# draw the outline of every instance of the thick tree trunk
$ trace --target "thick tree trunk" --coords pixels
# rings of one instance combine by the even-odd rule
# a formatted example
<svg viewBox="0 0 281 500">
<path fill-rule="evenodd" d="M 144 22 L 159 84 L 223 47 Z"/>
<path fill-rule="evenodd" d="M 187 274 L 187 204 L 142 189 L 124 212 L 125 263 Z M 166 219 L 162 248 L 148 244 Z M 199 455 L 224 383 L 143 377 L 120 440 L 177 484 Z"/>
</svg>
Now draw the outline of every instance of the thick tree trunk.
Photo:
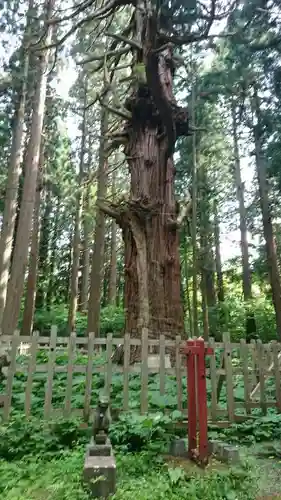
<svg viewBox="0 0 281 500">
<path fill-rule="evenodd" d="M 30 136 L 29 142 L 21 207 L 12 268 L 11 272 L 2 324 L 2 329 L 5 334 L 12 334 L 17 326 L 20 310 L 21 297 L 23 292 L 25 272 L 28 258 L 29 238 L 32 225 L 32 218 L 34 206 L 38 171 L 38 165 L 45 104 L 47 79 L 47 72 L 49 57 L 49 50 L 44 50 L 40 56 L 38 67 L 37 82 L 34 103 Z M 46 20 L 48 21 L 51 17 L 55 0 L 49 0 L 46 3 Z M 50 45 L 52 38 L 52 26 L 46 27 L 46 35 L 44 41 L 46 45 Z"/>
<path fill-rule="evenodd" d="M 39 175 L 35 202 L 33 218 L 33 223 L 30 254 L 29 259 L 29 269 L 26 289 L 24 311 L 21 331 L 22 335 L 30 335 L 32 334 L 35 306 L 36 288 L 38 264 L 39 243 L 40 225 L 40 208 L 42 184 L 42 177 L 41 173 Z M 40 160 L 40 170 L 43 167 L 44 157 L 43 147 L 41 145 Z"/>
<path fill-rule="evenodd" d="M 1 327 L 6 300 L 8 282 L 13 245 L 13 238 L 17 211 L 18 189 L 21 164 L 22 144 L 24 125 L 27 84 L 29 64 L 29 49 L 24 45 L 29 41 L 30 35 L 30 20 L 28 16 L 26 30 L 23 43 L 24 53 L 22 65 L 22 80 L 18 96 L 18 100 L 14 119 L 11 152 L 8 170 L 8 176 L 6 188 L 5 201 L 3 219 L 0 241 L 0 327 Z M 28 15 L 33 8 L 34 0 L 29 0 Z"/>
<path fill-rule="evenodd" d="M 127 210 L 123 214 L 125 253 L 125 304 L 126 318 L 125 331 L 140 331 L 144 327 L 148 328 L 157 337 L 163 331 L 172 337 L 183 332 L 184 325 L 183 318 L 183 307 L 180 295 L 180 282 L 179 239 L 177 228 L 171 227 L 169 219 L 176 219 L 176 212 L 173 182 L 175 173 L 172 159 L 166 159 L 165 150 L 158 138 L 156 129 L 147 129 L 132 134 L 130 143 L 128 147 L 128 157 L 137 159 L 129 160 L 129 167 L 131 174 L 131 195 Z"/>
<path fill-rule="evenodd" d="M 117 278 L 117 227 L 116 223 L 114 219 L 112 219 L 111 224 L 111 228 L 110 251 L 110 260 L 109 279 L 108 302 L 112 305 L 116 305 Z M 116 179 L 116 174 L 115 170 L 112 174 L 112 198 L 114 202 L 116 192 L 115 194 L 116 189 L 115 185 Z"/>
<path fill-rule="evenodd" d="M 178 136 L 188 134 L 188 117 L 187 110 L 177 106 L 172 91 L 172 52 L 170 46 L 163 51 L 159 51 L 161 44 L 157 47 L 155 17 L 152 13 L 144 19 L 144 29 L 136 29 L 139 36 L 145 34 L 143 43 L 144 51 L 138 55 L 145 66 L 145 77 L 140 79 L 124 105 L 131 114 L 125 127 L 126 143 L 125 152 L 128 162 L 131 181 L 129 200 L 115 205 L 105 203 L 101 205 L 106 213 L 116 218 L 123 231 L 125 246 L 125 331 L 139 336 L 145 327 L 153 338 L 158 337 L 162 332 L 172 339 L 184 332 L 184 312 L 181 297 L 181 278 L 179 252 L 179 221 L 174 192 L 174 182 L 175 170 L 173 162 L 173 154 L 175 142 Z M 139 358 L 139 351 L 131 357 L 131 362 Z"/>
<path fill-rule="evenodd" d="M 273 303 L 275 311 L 278 340 L 281 341 L 281 286 L 273 231 L 272 222 L 272 218 L 269 200 L 268 186 L 268 182 L 266 174 L 266 170 L 265 159 L 262 150 L 262 130 L 260 114 L 260 107 L 259 98 L 256 89 L 254 89 L 253 110 L 257 120 L 257 124 L 253 129 L 255 145 L 255 150 L 257 174 L 259 186 L 261 210 L 262 212 L 263 227 L 265 242 L 268 265 L 269 277 L 271 286 Z"/>
<path fill-rule="evenodd" d="M 88 313 L 88 318 L 87 331 L 99 335 L 101 292 L 103 273 L 104 256 L 105 222 L 105 214 L 99 207 L 97 203 L 96 225 L 95 230 L 94 243 L 92 259 L 92 265 L 90 281 L 90 289 Z M 101 114 L 101 124 L 99 154 L 98 181 L 97 194 L 97 200 L 102 199 L 106 197 L 107 188 L 108 162 L 105 152 L 107 142 L 106 140 L 106 136 L 108 128 L 108 112 L 102 107 Z"/>
<path fill-rule="evenodd" d="M 244 184 L 241 178 L 241 171 L 239 149 L 238 133 L 237 129 L 236 110 L 234 102 L 232 101 L 231 106 L 233 137 L 234 157 L 235 169 L 235 176 L 237 199 L 239 206 L 240 232 L 241 236 L 242 269 L 243 293 L 245 302 L 252 300 L 252 290 L 251 275 L 249 259 L 249 251 L 247 233 L 247 226 L 246 211 L 244 197 Z M 246 338 L 249 339 L 252 335 L 256 333 L 256 325 L 254 313 L 246 310 Z"/>
</svg>

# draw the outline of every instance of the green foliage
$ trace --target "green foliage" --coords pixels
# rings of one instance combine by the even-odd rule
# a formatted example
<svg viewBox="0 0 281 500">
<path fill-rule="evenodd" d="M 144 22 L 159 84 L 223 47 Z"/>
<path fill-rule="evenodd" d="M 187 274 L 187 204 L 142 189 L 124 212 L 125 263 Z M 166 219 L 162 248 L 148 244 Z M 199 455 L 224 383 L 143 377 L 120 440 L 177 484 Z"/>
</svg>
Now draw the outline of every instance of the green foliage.
<svg viewBox="0 0 281 500">
<path fill-rule="evenodd" d="M 224 330 L 230 332 L 232 340 L 235 341 L 245 337 L 245 319 L 247 310 L 252 311 L 255 316 L 257 328 L 257 335 L 264 343 L 276 339 L 276 327 L 274 310 L 271 299 L 262 295 L 255 297 L 252 301 L 245 305 L 241 300 L 237 288 L 229 287 L 228 294 L 224 303 L 216 306 L 211 312 L 217 317 L 222 316 L 224 319 Z M 35 311 L 34 329 L 39 331 L 41 335 L 49 335 L 52 324 L 58 326 L 58 335 L 63 336 L 67 334 L 67 316 L 68 312 L 65 305 L 53 306 L 52 311 L 40 310 Z M 120 307 L 108 306 L 101 309 L 100 335 L 104 336 L 108 333 L 112 333 L 118 336 L 123 334 L 124 326 L 124 310 Z M 84 313 L 77 313 L 76 329 L 77 335 L 82 336 L 86 335 L 87 327 L 87 315 Z"/>
<path fill-rule="evenodd" d="M 123 451 L 135 452 L 143 449 L 147 449 L 155 451 L 163 449 L 166 445 L 167 450 L 167 443 L 175 433 L 173 424 L 177 421 L 182 418 L 181 413 L 176 410 L 169 415 L 169 416 L 159 412 L 155 414 L 147 415 L 141 415 L 134 413 L 127 413 L 120 416 L 117 422 L 113 425 L 110 433 L 112 441 L 117 446 Z"/>
<path fill-rule="evenodd" d="M 129 415 L 113 425 L 111 436 L 116 452 L 118 476 L 118 488 L 114 500 L 124 500 L 133 498 L 137 500 L 166 499 L 205 499 L 209 500 L 232 499 L 250 500 L 255 498 L 256 489 L 251 470 L 246 466 L 239 469 L 226 469 L 207 472 L 203 477 L 196 468 L 174 467 L 165 461 L 158 446 L 153 448 L 153 443 L 163 443 L 164 434 L 163 430 L 168 421 L 163 415 L 156 417 L 138 417 L 134 415 Z M 82 429 L 78 420 L 62 420 L 47 423 L 34 420 L 26 421 L 22 418 L 15 418 L 10 424 L 0 426 L 0 495 L 7 500 L 83 500 L 89 498 L 81 483 L 81 475 L 85 452 L 85 444 L 89 439 L 89 431 Z M 129 453 L 128 448 L 121 450 L 117 440 L 130 441 L 133 434 L 144 438 L 148 449 L 138 453 Z M 165 436 L 166 447 L 169 438 Z M 179 416 L 175 412 L 174 419 Z"/>
<path fill-rule="evenodd" d="M 35 312 L 34 325 L 34 330 L 38 330 L 41 335 L 49 335 L 52 324 L 58 326 L 58 334 L 61 336 L 67 335 L 67 319 L 68 311 L 66 306 L 61 305 L 59 306 L 54 306 L 51 311 L 40 309 Z M 124 329 L 124 313 L 123 309 L 112 306 L 107 306 L 101 310 L 100 331 L 100 335 L 103 336 L 107 333 L 118 334 Z M 77 335 L 84 336 L 86 335 L 87 327 L 87 315 L 84 313 L 77 313 L 76 329 Z"/>
<path fill-rule="evenodd" d="M 236 341 L 245 338 L 245 320 L 247 311 L 252 312 L 255 317 L 257 329 L 257 336 L 265 343 L 276 339 L 276 328 L 274 308 L 273 309 L 272 301 L 263 296 L 260 296 L 245 304 L 238 295 L 236 290 L 236 293 L 230 293 L 223 304 L 217 307 L 225 319 L 225 328 L 231 335 L 231 340 Z"/>
<path fill-rule="evenodd" d="M 163 462 L 158 455 L 154 456 L 150 454 L 144 453 L 139 455 L 127 455 L 119 457 L 117 464 L 122 471 L 119 486 L 117 493 L 114 497 L 115 500 L 131 500 L 132 497 L 136 500 L 156 500 L 165 499 L 170 500 L 183 499 L 197 500 L 204 499 L 209 500 L 230 499 L 245 499 L 249 500 L 255 498 L 256 490 L 252 475 L 247 467 L 240 469 L 228 470 L 224 472 L 211 472 L 203 476 L 195 470 L 191 472 L 182 467 L 173 468 Z"/>
<path fill-rule="evenodd" d="M 234 424 L 229 428 L 225 429 L 213 428 L 211 425 L 210 437 L 235 443 L 244 444 L 250 444 L 280 439 L 281 431 L 281 414 L 271 414 L 271 415 L 258 418 L 254 420 L 249 420 L 238 424 Z"/>
<path fill-rule="evenodd" d="M 59 459 L 55 458 L 51 459 L 47 462 L 39 455 L 34 455 L 30 460 L 18 461 L 10 463 L 0 459 L 0 495 L 7 500 L 87 500 L 89 497 L 83 488 L 81 482 L 81 474 L 83 463 L 84 447 L 79 447 L 71 452 L 65 450 Z"/>
<path fill-rule="evenodd" d="M 26 420 L 21 414 L 12 419 L 10 423 L 0 425 L 0 458 L 6 461 L 20 460 L 24 458 L 29 458 L 35 455 L 41 456 L 43 459 L 48 460 L 56 455 L 60 456 L 64 452 L 87 442 L 88 432 L 81 428 L 78 420 L 71 419 L 67 420 L 62 419 L 47 422 L 34 419 Z"/>
</svg>

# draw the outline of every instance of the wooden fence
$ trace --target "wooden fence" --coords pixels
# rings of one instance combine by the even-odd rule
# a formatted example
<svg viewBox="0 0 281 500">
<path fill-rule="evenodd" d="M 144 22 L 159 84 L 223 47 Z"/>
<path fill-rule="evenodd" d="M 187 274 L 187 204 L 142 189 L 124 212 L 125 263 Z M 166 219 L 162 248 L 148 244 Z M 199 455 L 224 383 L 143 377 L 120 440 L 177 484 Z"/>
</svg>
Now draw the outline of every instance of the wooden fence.
<svg viewBox="0 0 281 500">
<path fill-rule="evenodd" d="M 0 349 L 9 348 L 10 362 L 5 379 L 0 386 L 0 400 L 3 419 L 7 422 L 14 407 L 19 408 L 21 402 L 24 413 L 28 418 L 32 413 L 40 411 L 44 419 L 60 415 L 81 415 L 88 419 L 101 387 L 110 395 L 112 407 L 119 411 L 138 410 L 142 413 L 159 410 L 159 404 L 166 411 L 171 411 L 176 408 L 188 417 L 186 401 L 186 361 L 180 350 L 185 342 L 178 336 L 174 341 L 168 340 L 161 334 L 158 340 L 149 338 L 148 332 L 144 330 L 141 339 L 131 338 L 128 333 L 122 338 L 115 338 L 109 333 L 106 338 L 97 338 L 92 334 L 87 337 L 77 337 L 73 332 L 70 337 L 58 337 L 56 327 L 52 327 L 50 337 L 40 337 L 37 331 L 30 337 L 20 336 L 18 332 L 11 336 L 1 335 L 0 340 Z M 208 412 L 211 421 L 224 425 L 247 418 L 253 418 L 260 413 L 266 415 L 268 408 L 275 408 L 281 413 L 281 344 L 274 342 L 263 344 L 259 341 L 248 344 L 243 340 L 238 343 L 230 343 L 229 335 L 225 334 L 221 343 L 215 343 L 213 339 L 208 342 L 209 346 L 214 348 L 214 355 L 207 357 Z M 113 365 L 112 356 L 116 345 L 124 344 L 124 359 L 123 366 Z M 141 346 L 141 363 L 130 365 L 130 346 Z M 167 363 L 167 350 L 175 349 L 175 362 L 173 367 Z M 152 349 L 158 355 L 158 365 L 151 366 L 149 353 Z M 223 381 L 223 388 L 220 401 L 217 401 L 218 380 Z M 137 386 L 139 390 L 134 392 L 134 401 L 131 405 L 131 395 Z M 112 391 L 113 386 L 118 388 L 118 398 Z M 135 404 L 138 391 L 140 398 L 139 405 Z"/>
</svg>

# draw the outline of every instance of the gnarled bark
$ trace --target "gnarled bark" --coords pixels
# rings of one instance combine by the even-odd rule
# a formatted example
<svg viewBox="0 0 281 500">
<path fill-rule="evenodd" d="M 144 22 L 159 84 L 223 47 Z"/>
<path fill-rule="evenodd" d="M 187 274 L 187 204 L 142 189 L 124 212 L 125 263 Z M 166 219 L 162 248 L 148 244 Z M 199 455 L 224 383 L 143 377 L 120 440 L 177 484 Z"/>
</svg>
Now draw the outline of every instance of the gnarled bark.
<svg viewBox="0 0 281 500">
<path fill-rule="evenodd" d="M 141 84 L 125 104 L 132 113 L 132 119 L 126 128 L 128 140 L 125 152 L 127 156 L 131 178 L 130 200 L 121 207 L 104 206 L 104 210 L 110 215 L 115 217 L 122 229 L 125 246 L 125 309 L 126 313 L 125 330 L 129 332 L 135 331 L 139 336 L 143 327 L 148 328 L 152 336 L 157 336 L 163 332 L 173 338 L 182 332 L 184 327 L 184 317 L 180 291 L 179 236 L 178 232 L 176 202 L 174 192 L 174 179 L 175 171 L 172 158 L 167 156 L 170 146 L 163 121 L 154 100 L 154 93 L 150 91 L 148 84 Z M 172 93 L 172 81 L 168 54 L 160 54 L 157 71 L 161 74 L 162 85 L 165 89 L 167 99 L 172 103 L 171 111 L 177 134 L 188 134 L 187 111 L 176 107 Z"/>
</svg>

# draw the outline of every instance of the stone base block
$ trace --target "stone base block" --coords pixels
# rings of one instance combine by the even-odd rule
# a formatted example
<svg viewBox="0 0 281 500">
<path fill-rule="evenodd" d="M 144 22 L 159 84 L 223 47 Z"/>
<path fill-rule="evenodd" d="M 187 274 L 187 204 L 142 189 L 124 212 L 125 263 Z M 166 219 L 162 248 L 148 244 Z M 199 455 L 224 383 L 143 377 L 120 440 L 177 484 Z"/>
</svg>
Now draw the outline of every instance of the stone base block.
<svg viewBox="0 0 281 500">
<path fill-rule="evenodd" d="M 188 455 L 187 439 L 178 439 L 176 440 L 175 440 L 170 443 L 169 454 L 176 457 L 181 457 L 186 458 Z"/>
<path fill-rule="evenodd" d="M 240 457 L 238 448 L 231 446 L 219 441 L 215 440 L 210 440 L 209 443 L 209 447 L 210 453 L 214 455 L 217 459 L 225 462 L 231 464 L 236 464 L 240 462 Z"/>
<path fill-rule="evenodd" d="M 87 455 L 85 460 L 83 474 L 83 478 L 85 482 L 89 485 L 93 498 L 103 498 L 105 499 L 114 494 L 116 490 L 116 465 L 114 456 L 93 456 Z"/>
<path fill-rule="evenodd" d="M 110 440 L 108 438 L 105 444 L 97 444 L 95 443 L 93 438 L 92 438 L 89 445 L 88 444 L 86 452 L 88 456 L 110 456 L 114 453 L 112 453 L 112 448 Z"/>
<path fill-rule="evenodd" d="M 237 464 L 240 460 L 239 453 L 238 449 L 232 446 L 225 446 L 223 452 L 223 459 L 228 463 Z"/>
</svg>

